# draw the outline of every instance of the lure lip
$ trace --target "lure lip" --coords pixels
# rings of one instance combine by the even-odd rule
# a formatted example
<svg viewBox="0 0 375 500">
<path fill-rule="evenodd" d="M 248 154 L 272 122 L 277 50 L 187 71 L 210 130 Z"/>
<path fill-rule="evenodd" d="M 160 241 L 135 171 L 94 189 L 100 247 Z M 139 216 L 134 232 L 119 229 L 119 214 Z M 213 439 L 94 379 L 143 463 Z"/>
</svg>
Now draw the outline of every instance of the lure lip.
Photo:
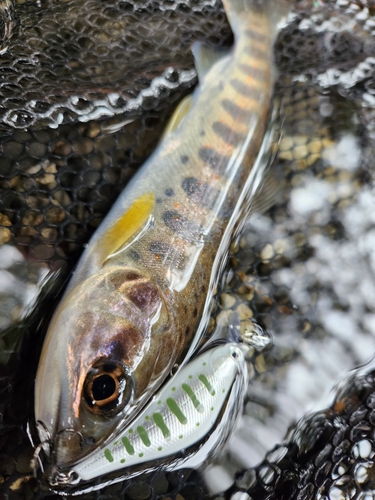
<svg viewBox="0 0 375 500">
<path fill-rule="evenodd" d="M 243 406 L 243 402 L 247 387 L 248 376 L 244 350 L 238 343 L 227 343 L 214 346 L 200 354 L 172 377 L 167 382 L 129 426 L 103 447 L 75 464 L 63 467 L 53 465 L 45 472 L 45 477 L 52 491 L 61 495 L 77 495 L 98 489 L 110 484 L 161 468 L 165 470 L 175 470 L 181 468 L 197 468 L 225 442 L 233 426 L 233 421 L 238 417 Z M 87 479 L 82 477 L 80 470 L 89 461 L 96 463 L 105 448 L 110 449 L 115 453 L 115 443 L 121 440 L 124 434 L 144 421 L 145 413 L 151 414 L 155 406 L 161 399 L 176 393 L 176 389 L 182 381 L 187 379 L 190 372 L 192 363 L 196 364 L 202 360 L 209 365 L 211 360 L 223 359 L 226 353 L 226 359 L 220 364 L 216 364 L 218 373 L 210 366 L 212 377 L 217 377 L 221 367 L 226 376 L 226 395 L 221 397 L 223 402 L 212 412 L 208 430 L 196 439 L 192 436 L 187 440 L 181 441 L 179 448 L 160 456 L 160 458 L 145 458 L 132 465 L 119 467 Z M 206 425 L 202 421 L 202 427 L 193 429 L 195 434 Z M 232 368 L 228 371 L 222 368 L 227 365 Z M 161 406 L 157 406 L 158 410 L 162 413 Z"/>
</svg>

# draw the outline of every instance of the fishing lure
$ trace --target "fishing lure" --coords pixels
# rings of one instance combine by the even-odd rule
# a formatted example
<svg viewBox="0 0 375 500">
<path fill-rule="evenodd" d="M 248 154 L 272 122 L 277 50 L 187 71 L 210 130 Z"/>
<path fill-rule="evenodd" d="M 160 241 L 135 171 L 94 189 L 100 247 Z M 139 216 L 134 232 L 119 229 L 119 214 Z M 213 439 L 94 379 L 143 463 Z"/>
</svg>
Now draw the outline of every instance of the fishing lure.
<svg viewBox="0 0 375 500">
<path fill-rule="evenodd" d="M 109 442 L 137 416 L 169 374 L 176 363 L 180 365 L 190 358 L 200 339 L 208 320 L 213 290 L 223 265 L 233 231 L 243 212 L 261 184 L 265 166 L 262 159 L 269 142 L 266 134 L 273 86 L 272 44 L 277 30 L 273 17 L 280 21 L 283 2 L 274 0 L 225 0 L 225 8 L 237 41 L 228 55 L 214 53 L 202 48 L 195 50 L 198 70 L 201 83 L 188 102 L 184 101 L 177 111 L 160 146 L 127 186 L 88 245 L 49 327 L 38 369 L 35 392 L 35 415 L 41 444 L 51 464 L 61 469 L 78 463 Z"/>
<path fill-rule="evenodd" d="M 243 406 L 243 402 L 247 387 L 247 368 L 243 352 L 239 345 L 233 342 L 214 347 L 200 355 L 180 370 L 152 400 L 131 424 L 113 440 L 98 448 L 95 452 L 66 471 L 56 470 L 51 477 L 51 485 L 55 487 L 74 486 L 77 494 L 101 487 L 105 484 L 116 482 L 156 468 L 174 469 L 198 466 L 226 440 Z M 87 482 L 102 476 L 103 479 L 98 486 L 88 486 Z M 117 477 L 108 479 L 108 475 L 117 473 Z"/>
</svg>

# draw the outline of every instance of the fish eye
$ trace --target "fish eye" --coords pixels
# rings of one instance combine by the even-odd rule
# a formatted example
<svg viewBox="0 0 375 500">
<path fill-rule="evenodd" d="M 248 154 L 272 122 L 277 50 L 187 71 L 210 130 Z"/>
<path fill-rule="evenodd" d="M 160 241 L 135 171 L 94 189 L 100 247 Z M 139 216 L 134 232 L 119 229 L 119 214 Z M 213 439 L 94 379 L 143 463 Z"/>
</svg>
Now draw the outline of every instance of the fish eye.
<svg viewBox="0 0 375 500">
<path fill-rule="evenodd" d="M 132 381 L 121 364 L 103 359 L 95 363 L 86 376 L 84 387 L 84 397 L 87 407 L 92 413 L 106 415 L 111 413 L 120 411 L 129 401 L 132 393 Z"/>
</svg>

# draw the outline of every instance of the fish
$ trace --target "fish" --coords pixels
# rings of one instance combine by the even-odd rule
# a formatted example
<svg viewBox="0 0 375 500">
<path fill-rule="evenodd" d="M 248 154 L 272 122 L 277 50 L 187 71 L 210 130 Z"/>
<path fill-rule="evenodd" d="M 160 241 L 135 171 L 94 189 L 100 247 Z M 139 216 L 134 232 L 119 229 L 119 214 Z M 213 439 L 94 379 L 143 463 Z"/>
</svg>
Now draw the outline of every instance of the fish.
<svg viewBox="0 0 375 500">
<path fill-rule="evenodd" d="M 35 418 L 41 446 L 51 467 L 57 470 L 79 462 L 116 436 L 135 418 L 177 365 L 182 367 L 198 346 L 209 318 L 211 298 L 227 254 L 231 236 L 260 186 L 266 169 L 263 159 L 270 142 L 268 130 L 275 73 L 273 63 L 273 44 L 278 27 L 291 5 L 275 0 L 224 0 L 224 6 L 235 36 L 234 46 L 225 54 L 196 44 L 194 51 L 200 85 L 177 109 L 158 148 L 128 184 L 90 241 L 51 320 L 41 354 L 35 385 Z"/>
<path fill-rule="evenodd" d="M 156 394 L 152 400 L 129 426 L 124 429 L 115 439 L 101 446 L 93 453 L 66 471 L 57 471 L 50 482 L 54 488 L 71 486 L 70 494 L 80 494 L 101 488 L 105 485 L 134 477 L 144 472 L 145 466 L 149 472 L 156 469 L 175 470 L 192 466 L 197 467 L 224 444 L 241 413 L 248 383 L 248 373 L 245 357 L 246 351 L 238 343 L 226 342 L 205 350 L 186 365 Z M 90 485 L 96 478 L 103 478 L 98 482 Z"/>
</svg>

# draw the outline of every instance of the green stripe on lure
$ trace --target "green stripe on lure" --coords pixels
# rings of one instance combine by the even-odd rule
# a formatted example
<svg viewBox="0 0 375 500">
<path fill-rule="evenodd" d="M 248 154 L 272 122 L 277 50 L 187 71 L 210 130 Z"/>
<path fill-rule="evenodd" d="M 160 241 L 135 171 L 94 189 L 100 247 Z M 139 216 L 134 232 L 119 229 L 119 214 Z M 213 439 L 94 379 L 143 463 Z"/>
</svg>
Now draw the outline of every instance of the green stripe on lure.
<svg viewBox="0 0 375 500">
<path fill-rule="evenodd" d="M 150 471 L 154 468 L 177 469 L 183 467 L 198 466 L 226 440 L 235 423 L 236 419 L 241 412 L 247 387 L 247 368 L 242 349 L 235 343 L 229 343 L 209 349 L 182 368 L 153 399 L 132 423 L 111 441 L 100 447 L 92 454 L 65 472 L 57 470 L 51 478 L 52 487 L 71 486 L 76 487 L 73 493 L 78 494 L 102 487 L 106 484 L 114 482 L 140 474 L 144 470 L 139 466 L 148 463 L 146 469 Z M 100 484 L 91 487 L 87 482 L 101 477 Z M 192 445 L 201 443 L 205 438 L 206 442 L 201 447 Z M 179 456 L 180 449 L 185 451 L 183 457 Z M 118 476 L 108 480 L 108 475 L 114 475 Z"/>
<path fill-rule="evenodd" d="M 220 273 L 233 231 L 243 215 L 244 207 L 257 191 L 264 174 L 263 155 L 273 87 L 272 45 L 276 32 L 274 19 L 281 20 L 281 0 L 225 0 L 224 5 L 236 38 L 232 52 L 218 57 L 201 48 L 197 66 L 205 73 L 190 102 L 181 105 L 159 147 L 128 185 L 90 242 L 49 327 L 38 369 L 35 393 L 35 414 L 41 443 L 52 465 L 62 467 L 76 463 L 93 452 L 133 419 L 164 381 L 175 364 L 184 362 L 184 353 L 195 348 L 207 323 L 212 292 Z M 217 60 L 208 70 L 207 61 Z M 175 407 L 171 400 L 170 411 Z"/>
</svg>

